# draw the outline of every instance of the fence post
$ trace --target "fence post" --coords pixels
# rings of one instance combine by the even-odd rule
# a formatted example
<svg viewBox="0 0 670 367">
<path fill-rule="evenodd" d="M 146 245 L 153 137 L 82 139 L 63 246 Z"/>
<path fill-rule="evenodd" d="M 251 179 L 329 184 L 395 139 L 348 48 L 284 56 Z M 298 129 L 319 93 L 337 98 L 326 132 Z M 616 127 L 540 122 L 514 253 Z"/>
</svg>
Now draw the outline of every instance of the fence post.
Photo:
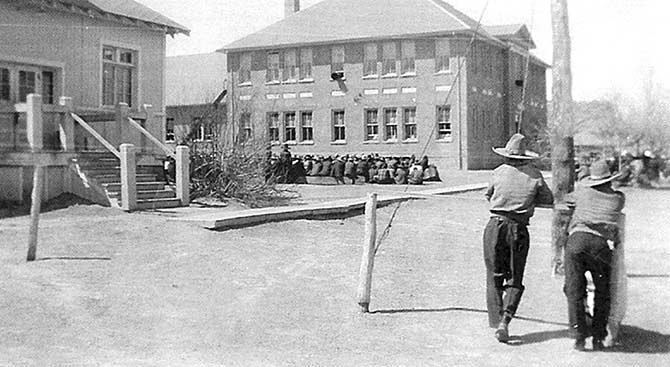
<svg viewBox="0 0 670 367">
<path fill-rule="evenodd" d="M 27 261 L 34 261 L 36 257 L 39 221 L 39 216 L 41 208 L 42 192 L 43 187 L 44 171 L 40 157 L 34 157 L 33 185 L 31 197 L 31 218 L 29 230 L 29 240 L 27 257 Z M 27 97 L 27 111 L 26 115 L 27 137 L 31 150 L 33 154 L 40 153 L 43 148 L 43 129 L 42 100 L 41 96 L 37 94 L 29 94 Z"/>
<path fill-rule="evenodd" d="M 26 115 L 27 127 L 27 138 L 32 151 L 41 151 L 43 148 L 43 128 L 42 105 L 42 97 L 38 94 L 29 94 L 27 97 L 27 111 Z"/>
<path fill-rule="evenodd" d="M 370 296 L 371 291 L 372 273 L 374 265 L 374 261 L 376 241 L 376 217 L 377 193 L 369 193 L 368 196 L 365 209 L 365 234 L 362 259 L 359 275 L 359 279 L 357 297 L 361 312 L 365 313 L 369 312 Z"/>
<path fill-rule="evenodd" d="M 71 97 L 66 97 L 62 96 L 59 100 L 59 105 L 66 108 L 66 112 L 63 114 L 59 124 L 59 133 L 61 145 L 62 150 L 66 152 L 75 152 L 75 143 L 74 122 L 70 114 L 73 110 L 73 102 Z"/>
<path fill-rule="evenodd" d="M 128 104 L 124 103 L 118 103 L 115 107 L 115 118 L 117 126 L 119 139 L 120 144 L 133 144 L 132 137 L 130 133 L 131 129 L 128 125 L 127 117 L 128 119 L 130 110 Z"/>
<path fill-rule="evenodd" d="M 136 157 L 134 145 L 130 144 L 120 144 L 121 163 L 121 208 L 126 211 L 131 211 L 137 209 L 136 167 Z"/>
<path fill-rule="evenodd" d="M 180 199 L 182 206 L 188 206 L 190 201 L 190 197 L 189 184 L 190 186 L 189 150 L 188 146 L 181 145 L 176 147 L 176 154 L 175 167 L 177 198 Z"/>
<path fill-rule="evenodd" d="M 153 106 L 150 104 L 142 104 L 141 109 L 142 114 L 143 112 L 144 118 L 144 129 L 150 133 L 155 136 L 152 131 L 153 126 L 152 123 L 153 117 L 152 110 Z M 153 150 L 154 148 L 152 145 L 150 150 L 150 148 L 148 143 L 147 138 L 144 134 L 140 134 L 140 143 L 143 151 L 147 152 L 145 151 Z"/>
</svg>

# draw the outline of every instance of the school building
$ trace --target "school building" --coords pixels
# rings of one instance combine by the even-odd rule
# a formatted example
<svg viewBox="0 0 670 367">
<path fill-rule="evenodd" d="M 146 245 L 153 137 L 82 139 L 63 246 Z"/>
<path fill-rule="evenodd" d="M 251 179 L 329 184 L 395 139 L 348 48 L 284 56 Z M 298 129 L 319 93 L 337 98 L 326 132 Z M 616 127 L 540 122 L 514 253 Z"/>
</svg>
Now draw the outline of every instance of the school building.
<svg viewBox="0 0 670 367">
<path fill-rule="evenodd" d="M 227 53 L 228 105 L 229 121 L 233 122 L 231 134 L 237 139 L 269 139 L 276 153 L 282 144 L 288 144 L 294 154 L 337 154 L 426 155 L 441 169 L 484 169 L 494 167 L 499 161 L 490 148 L 503 145 L 518 128 L 532 140 L 546 124 L 546 69 L 550 67 L 529 52 L 536 46 L 525 25 L 484 26 L 441 0 L 325 0 L 301 11 L 299 0 L 285 0 L 286 17 L 278 22 L 232 43 L 218 51 Z"/>
</svg>

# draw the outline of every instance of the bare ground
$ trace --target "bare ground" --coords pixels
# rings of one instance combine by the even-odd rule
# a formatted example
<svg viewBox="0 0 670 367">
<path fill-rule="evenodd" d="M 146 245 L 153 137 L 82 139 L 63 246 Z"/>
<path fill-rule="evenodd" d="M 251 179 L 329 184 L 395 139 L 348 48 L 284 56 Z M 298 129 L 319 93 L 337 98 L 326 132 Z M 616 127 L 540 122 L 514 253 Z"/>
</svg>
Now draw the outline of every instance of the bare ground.
<svg viewBox="0 0 670 367">
<path fill-rule="evenodd" d="M 643 191 L 630 189 L 628 195 L 627 259 L 629 278 L 629 305 L 622 347 L 606 353 L 573 353 L 566 331 L 566 313 L 561 278 L 552 279 L 549 274 L 550 211 L 539 210 L 531 224 L 531 250 L 526 278 L 527 292 L 511 329 L 514 341 L 509 345 L 496 343 L 486 322 L 481 233 L 488 215 L 481 192 L 402 204 L 393 225 L 376 258 L 370 315 L 358 313 L 355 296 L 364 225 L 363 216 L 321 221 L 298 220 L 219 232 L 208 231 L 179 222 L 169 221 L 166 213 L 126 214 L 106 207 L 79 205 L 46 213 L 41 217 L 38 262 L 25 263 L 28 216 L 0 220 L 0 366 L 488 366 L 670 366 L 670 260 L 669 191 Z M 386 226 L 394 206 L 379 209 L 379 232 Z M 316 201 L 316 192 L 305 196 Z"/>
</svg>

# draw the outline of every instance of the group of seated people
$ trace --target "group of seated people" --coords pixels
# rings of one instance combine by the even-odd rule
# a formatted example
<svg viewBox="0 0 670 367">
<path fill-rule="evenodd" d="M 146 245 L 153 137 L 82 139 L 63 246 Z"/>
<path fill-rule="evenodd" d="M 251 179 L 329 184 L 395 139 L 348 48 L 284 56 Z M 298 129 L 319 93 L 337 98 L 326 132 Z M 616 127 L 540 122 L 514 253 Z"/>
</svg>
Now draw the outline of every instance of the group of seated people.
<svg viewBox="0 0 670 367">
<path fill-rule="evenodd" d="M 407 157 L 401 157 L 395 156 L 383 157 L 378 154 L 358 155 L 350 155 L 322 156 L 318 155 L 292 156 L 290 168 L 284 170 L 286 175 L 278 181 L 288 183 L 307 183 L 307 177 L 333 177 L 337 184 L 341 184 L 361 182 L 380 184 L 421 184 L 425 181 L 440 181 L 439 175 L 436 166 L 429 164 L 427 155 L 418 161 L 415 156 Z"/>
</svg>

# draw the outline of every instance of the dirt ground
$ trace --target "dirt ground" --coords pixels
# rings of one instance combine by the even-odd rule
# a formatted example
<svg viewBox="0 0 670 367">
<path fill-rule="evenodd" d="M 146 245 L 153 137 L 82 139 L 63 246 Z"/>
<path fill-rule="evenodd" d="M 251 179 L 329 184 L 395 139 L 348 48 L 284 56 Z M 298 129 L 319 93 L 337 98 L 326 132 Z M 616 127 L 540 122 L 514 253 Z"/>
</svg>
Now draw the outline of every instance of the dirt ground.
<svg viewBox="0 0 670 367">
<path fill-rule="evenodd" d="M 299 220 L 217 232 L 170 220 L 166 213 L 125 213 L 92 205 L 79 205 L 42 214 L 37 262 L 25 263 L 29 217 L 0 219 L 0 366 L 589 366 L 670 366 L 670 225 L 670 191 L 627 189 L 627 261 L 629 281 L 629 302 L 621 347 L 608 352 L 573 352 L 566 330 L 566 302 L 561 290 L 562 278 L 550 278 L 550 211 L 538 210 L 530 228 L 532 245 L 526 275 L 526 292 L 517 318 L 511 325 L 512 342 L 508 345 L 497 343 L 486 322 L 481 237 L 488 210 L 480 192 L 403 203 L 376 258 L 370 314 L 359 314 L 355 296 L 363 241 L 364 217 L 317 221 Z M 385 227 L 395 206 L 379 209 L 379 232 Z M 316 200 L 319 191 L 332 196 L 332 187 L 312 188 L 307 197 Z"/>
</svg>

